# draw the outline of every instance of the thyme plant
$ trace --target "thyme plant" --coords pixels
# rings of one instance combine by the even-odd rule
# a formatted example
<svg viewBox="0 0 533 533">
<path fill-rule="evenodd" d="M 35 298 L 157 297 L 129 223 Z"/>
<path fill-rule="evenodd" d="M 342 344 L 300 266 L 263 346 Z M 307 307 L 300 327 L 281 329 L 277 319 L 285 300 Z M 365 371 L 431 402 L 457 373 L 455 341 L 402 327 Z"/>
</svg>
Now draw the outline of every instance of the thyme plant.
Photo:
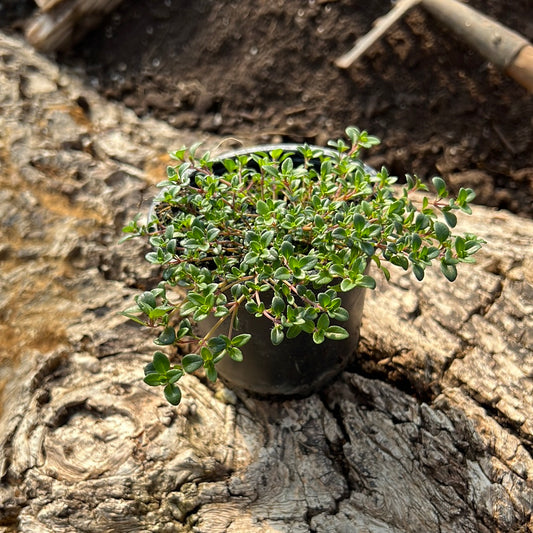
<svg viewBox="0 0 533 533">
<path fill-rule="evenodd" d="M 385 168 L 374 173 L 359 159 L 360 151 L 379 143 L 378 139 L 352 126 L 346 129 L 347 138 L 328 142 L 329 148 L 322 149 L 303 144 L 291 153 L 280 148 L 215 159 L 208 152 L 199 154 L 199 144 L 170 154 L 176 165 L 169 167 L 148 223 L 139 224 L 139 216 L 123 229 L 128 238 L 140 236 L 147 238 L 153 250 L 146 254 L 147 262 L 162 266 L 161 282 L 154 288 L 135 297 L 135 306 L 122 313 L 134 321 L 157 330 L 156 346 L 175 346 L 193 340 L 198 348 L 174 365 L 162 351 L 156 351 L 151 362 L 144 368 L 147 385 L 163 386 L 166 400 L 177 405 L 181 398 L 178 379 L 203 367 L 209 380 L 217 380 L 216 363 L 226 356 L 241 362 L 242 350 L 252 333 L 239 331 L 238 314 L 241 310 L 272 321 L 271 338 L 273 346 L 302 333 L 311 335 L 315 343 L 346 338 L 349 334 L 337 323 L 349 320 L 348 312 L 342 307 L 339 294 L 360 287 L 372 289 L 377 285 L 374 276 L 367 273 L 369 262 L 389 280 L 389 264 L 409 270 L 421 281 L 426 268 L 436 261 L 445 279 L 456 280 L 458 263 L 470 263 L 484 241 L 472 234 L 454 235 L 458 212 L 470 213 L 474 192 L 465 187 L 453 198 L 441 177 L 432 178 L 436 193 L 433 197 L 415 195 L 416 191 L 427 191 L 427 187 L 416 177 L 406 176 L 406 183 L 400 187 Z M 207 333 L 201 337 L 193 326 L 211 316 L 217 320 Z M 178 298 L 174 287 L 182 287 L 186 292 Z"/>
</svg>

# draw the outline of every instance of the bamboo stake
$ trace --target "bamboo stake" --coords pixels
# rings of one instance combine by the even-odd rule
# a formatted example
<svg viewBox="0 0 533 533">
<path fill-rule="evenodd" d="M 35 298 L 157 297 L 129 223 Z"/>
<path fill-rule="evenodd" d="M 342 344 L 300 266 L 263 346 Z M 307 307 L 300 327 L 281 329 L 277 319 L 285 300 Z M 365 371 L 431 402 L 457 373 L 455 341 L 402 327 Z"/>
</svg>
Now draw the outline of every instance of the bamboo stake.
<svg viewBox="0 0 533 533">
<path fill-rule="evenodd" d="M 406 11 L 417 4 L 421 5 L 432 15 L 444 25 L 452 30 L 457 36 L 475 49 L 498 68 L 503 71 L 533 93 L 533 46 L 521 35 L 487 16 L 457 0 L 399 0 L 395 7 L 385 16 L 377 20 L 374 28 L 367 34 L 357 41 L 353 49 L 336 60 L 335 64 L 340 68 L 346 69 L 366 52 Z"/>
<path fill-rule="evenodd" d="M 373 29 L 355 43 L 357 44 L 348 52 L 335 61 L 336 66 L 343 69 L 347 68 L 356 61 L 398 20 L 410 9 L 421 2 L 421 0 L 399 0 L 396 4 L 386 15 L 376 20 Z"/>
</svg>

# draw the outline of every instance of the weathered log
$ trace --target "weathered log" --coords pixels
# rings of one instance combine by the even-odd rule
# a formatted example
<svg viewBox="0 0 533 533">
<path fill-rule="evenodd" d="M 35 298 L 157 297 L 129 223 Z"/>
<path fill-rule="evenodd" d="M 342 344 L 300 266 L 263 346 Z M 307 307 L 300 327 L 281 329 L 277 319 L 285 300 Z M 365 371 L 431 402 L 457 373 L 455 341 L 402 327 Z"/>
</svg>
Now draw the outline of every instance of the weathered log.
<svg viewBox="0 0 533 533">
<path fill-rule="evenodd" d="M 367 295 L 360 356 L 352 367 L 323 392 L 304 399 L 268 401 L 209 384 L 202 376 L 185 376 L 183 404 L 174 409 L 140 380 L 141 368 L 153 350 L 150 333 L 118 316 L 141 287 L 151 287 L 153 272 L 144 265 L 142 244 L 117 245 L 123 223 L 146 206 L 165 167 L 167 151 L 197 140 L 190 132 L 180 132 L 154 120 L 143 120 L 118 105 L 104 101 L 72 75 L 44 59 L 20 42 L 0 34 L 0 107 L 0 151 L 0 320 L 0 532 L 258 532 L 361 531 L 384 532 L 525 532 L 533 530 L 532 392 L 533 221 L 478 206 L 461 224 L 489 241 L 476 265 L 464 267 L 453 285 L 430 273 L 422 285 L 396 270 L 392 282 Z M 206 139 L 212 147 L 219 139 Z"/>
<path fill-rule="evenodd" d="M 116 8 L 123 0 L 38 0 L 37 3 L 39 8 L 28 23 L 25 32 L 27 40 L 37 49 L 44 52 L 49 52 L 66 49 L 77 43 L 89 31 L 101 23 L 102 19 Z"/>
</svg>

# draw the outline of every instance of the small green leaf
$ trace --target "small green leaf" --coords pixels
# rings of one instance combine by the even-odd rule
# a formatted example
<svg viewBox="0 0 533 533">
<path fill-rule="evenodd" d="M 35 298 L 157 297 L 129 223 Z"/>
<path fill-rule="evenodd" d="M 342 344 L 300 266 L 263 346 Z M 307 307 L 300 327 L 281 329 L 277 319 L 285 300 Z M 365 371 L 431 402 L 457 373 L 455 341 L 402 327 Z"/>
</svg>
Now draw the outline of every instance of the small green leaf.
<svg viewBox="0 0 533 533">
<path fill-rule="evenodd" d="M 150 292 L 146 290 L 138 299 L 138 301 L 139 305 L 144 304 L 149 307 L 152 308 L 156 307 L 157 305 L 155 296 Z"/>
<path fill-rule="evenodd" d="M 262 216 L 267 215 L 270 211 L 269 207 L 268 207 L 267 203 L 262 200 L 258 200 L 257 204 L 256 205 L 256 210 L 257 214 L 262 215 Z"/>
<path fill-rule="evenodd" d="M 359 279 L 358 286 L 365 288 L 371 289 L 375 289 L 376 285 L 376 280 L 372 277 L 364 274 L 360 280 Z"/>
<path fill-rule="evenodd" d="M 145 376 L 143 381 L 148 385 L 151 386 L 158 386 L 166 382 L 166 378 L 157 373 L 150 373 Z"/>
<path fill-rule="evenodd" d="M 402 255 L 396 255 L 392 257 L 391 257 L 390 261 L 393 265 L 398 266 L 404 269 L 404 270 L 408 270 L 409 264 L 408 258 Z"/>
<path fill-rule="evenodd" d="M 144 375 L 155 373 L 157 374 L 157 372 L 152 362 L 151 362 L 144 366 Z"/>
<path fill-rule="evenodd" d="M 185 372 L 191 373 L 203 366 L 203 358 L 196 354 L 188 354 L 183 357 L 182 361 L 182 365 Z"/>
<path fill-rule="evenodd" d="M 355 281 L 348 279 L 343 279 L 340 286 L 342 292 L 347 292 L 351 290 L 357 286 L 357 284 Z"/>
<path fill-rule="evenodd" d="M 230 345 L 231 341 L 227 336 L 223 335 L 219 335 L 210 339 L 208 343 L 209 348 L 213 354 L 217 354 L 223 351 Z"/>
<path fill-rule="evenodd" d="M 286 258 L 284 259 L 290 260 L 288 259 L 294 256 L 294 246 L 288 241 L 284 241 L 281 246 L 280 249 L 281 255 Z"/>
<path fill-rule="evenodd" d="M 275 236 L 275 232 L 271 230 L 269 230 L 262 233 L 260 239 L 261 245 L 266 248 L 270 245 Z"/>
<path fill-rule="evenodd" d="M 415 229 L 418 231 L 425 229 L 428 225 L 429 224 L 429 220 L 427 216 L 422 213 L 418 213 L 415 219 Z"/>
<path fill-rule="evenodd" d="M 442 198 L 446 196 L 447 194 L 446 188 L 446 184 L 444 180 L 440 177 L 436 176 L 432 179 L 433 184 L 435 187 L 437 191 L 438 196 Z"/>
<path fill-rule="evenodd" d="M 326 330 L 329 326 L 330 322 L 329 316 L 325 313 L 321 314 L 317 322 L 317 328 L 322 330 Z"/>
<path fill-rule="evenodd" d="M 324 342 L 325 338 L 325 331 L 320 329 L 318 329 L 314 331 L 313 336 L 313 340 L 315 344 L 320 344 Z"/>
<path fill-rule="evenodd" d="M 349 314 L 347 310 L 341 307 L 340 307 L 333 311 L 328 311 L 328 315 L 333 319 L 339 321 L 347 321 L 349 318 Z"/>
<path fill-rule="evenodd" d="M 291 274 L 289 270 L 285 267 L 281 267 L 277 268 L 273 275 L 274 280 L 275 279 L 282 280 L 287 280 L 291 278 Z"/>
<path fill-rule="evenodd" d="M 274 346 L 278 345 L 282 342 L 284 338 L 284 334 L 283 329 L 281 326 L 274 326 L 276 327 L 272 328 L 270 338 L 271 336 L 271 341 Z"/>
<path fill-rule="evenodd" d="M 292 324 L 287 330 L 287 334 L 286 335 L 288 339 L 291 339 L 296 337 L 301 333 L 302 329 L 303 328 L 299 325 Z"/>
<path fill-rule="evenodd" d="M 446 262 L 442 261 L 441 260 L 440 268 L 441 266 L 441 271 L 446 278 L 451 282 L 455 281 L 457 277 L 457 269 L 455 265 L 453 264 L 447 264 Z"/>
<path fill-rule="evenodd" d="M 175 342 L 176 338 L 176 333 L 173 327 L 167 326 L 159 336 L 154 342 L 155 344 L 162 345 L 171 345 Z"/>
<path fill-rule="evenodd" d="M 434 228 L 435 234 L 439 242 L 443 243 L 449 237 L 450 233 L 450 231 L 447 225 L 441 222 L 436 221 L 434 224 Z"/>
<path fill-rule="evenodd" d="M 231 359 L 237 362 L 242 362 L 243 358 L 243 356 L 242 352 L 239 348 L 233 347 L 229 347 L 231 348 L 228 348 L 227 352 Z"/>
<path fill-rule="evenodd" d="M 217 379 L 217 372 L 213 363 L 214 362 L 208 361 L 205 366 L 206 374 L 208 378 L 211 382 L 215 382 Z"/>
<path fill-rule="evenodd" d="M 181 369 L 172 369 L 167 372 L 168 383 L 172 384 L 177 382 L 182 377 L 184 373 Z"/>
<path fill-rule="evenodd" d="M 164 394 L 166 399 L 170 404 L 174 405 L 178 405 L 180 402 L 182 397 L 180 388 L 174 384 L 169 383 L 165 386 L 164 390 Z"/>
<path fill-rule="evenodd" d="M 308 271 L 312 269 L 318 262 L 318 258 L 315 256 L 306 256 L 308 257 L 303 257 L 300 261 L 300 268 L 304 271 Z"/>
<path fill-rule="evenodd" d="M 325 337 L 332 340 L 342 340 L 348 338 L 349 336 L 348 332 L 343 328 L 339 326 L 335 325 L 328 327 L 325 332 Z"/>
<path fill-rule="evenodd" d="M 232 347 L 241 347 L 247 343 L 248 343 L 251 338 L 251 334 L 241 334 L 232 338 L 231 343 Z"/>
<path fill-rule="evenodd" d="M 279 316 L 284 310 L 285 308 L 285 303 L 283 299 L 279 296 L 275 295 L 272 300 L 271 308 L 272 312 L 275 316 Z"/>
<path fill-rule="evenodd" d="M 170 367 L 170 362 L 168 358 L 164 353 L 158 351 L 154 353 L 154 354 L 152 363 L 156 371 L 161 374 L 165 374 Z"/>
<path fill-rule="evenodd" d="M 413 264 L 413 272 L 418 281 L 422 281 L 424 277 L 424 270 L 421 266 L 417 264 Z"/>
<path fill-rule="evenodd" d="M 457 218 L 455 214 L 448 210 L 444 210 L 443 213 L 444 218 L 449 227 L 453 228 L 456 226 L 457 222 Z"/>
<path fill-rule="evenodd" d="M 354 228 L 357 233 L 361 233 L 364 228 L 366 224 L 366 218 L 357 212 L 353 217 L 353 222 Z"/>
<path fill-rule="evenodd" d="M 465 244 L 465 239 L 461 237 L 458 236 L 455 241 L 455 247 L 458 257 L 463 258 L 465 255 L 465 249 L 466 251 Z"/>
</svg>

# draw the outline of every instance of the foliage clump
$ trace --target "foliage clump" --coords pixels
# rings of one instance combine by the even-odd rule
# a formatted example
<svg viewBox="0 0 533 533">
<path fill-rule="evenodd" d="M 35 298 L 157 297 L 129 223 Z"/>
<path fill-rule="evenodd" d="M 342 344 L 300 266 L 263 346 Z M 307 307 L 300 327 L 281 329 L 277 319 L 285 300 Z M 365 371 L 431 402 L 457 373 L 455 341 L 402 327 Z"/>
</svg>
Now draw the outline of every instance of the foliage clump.
<svg viewBox="0 0 533 533">
<path fill-rule="evenodd" d="M 196 352 L 185 355 L 179 364 L 172 365 L 165 354 L 158 350 L 145 368 L 145 383 L 163 386 L 167 400 L 177 405 L 182 397 L 177 382 L 184 374 L 203 367 L 209 380 L 217 380 L 216 363 L 225 356 L 241 362 L 243 355 L 241 348 L 250 340 L 251 332 L 239 332 L 238 313 L 241 309 L 272 321 L 271 340 L 274 345 L 305 332 L 318 344 L 327 339 L 341 340 L 349 335 L 339 323 L 349 320 L 348 312 L 341 306 L 340 294 L 359 287 L 373 289 L 377 283 L 367 267 L 370 263 L 389 280 L 389 264 L 411 271 L 421 281 L 428 266 L 437 261 L 446 280 L 455 281 L 458 263 L 470 263 L 483 241 L 473 234 L 454 235 L 458 212 L 470 213 L 474 192 L 465 187 L 452 197 L 440 176 L 433 179 L 437 195 L 420 197 L 417 193 L 428 189 L 417 177 L 407 176 L 403 187 L 384 167 L 376 173 L 362 162 L 359 152 L 378 143 L 378 139 L 352 126 L 346 130 L 347 140 L 330 141 L 325 149 L 303 144 L 290 151 L 282 147 L 243 153 L 221 159 L 211 157 L 210 152 L 200 154 L 198 145 L 170 154 L 177 164 L 169 167 L 148 223 L 140 225 L 138 217 L 123 229 L 129 237 L 146 236 L 153 250 L 146 254 L 147 262 L 162 266 L 161 280 L 157 287 L 136 297 L 134 306 L 123 313 L 132 320 L 161 331 L 154 342 L 165 347 L 196 340 Z M 199 335 L 193 326 L 209 317 L 215 320 L 205 335 Z M 186 290 L 185 295 L 175 300 L 175 286 Z"/>
</svg>

